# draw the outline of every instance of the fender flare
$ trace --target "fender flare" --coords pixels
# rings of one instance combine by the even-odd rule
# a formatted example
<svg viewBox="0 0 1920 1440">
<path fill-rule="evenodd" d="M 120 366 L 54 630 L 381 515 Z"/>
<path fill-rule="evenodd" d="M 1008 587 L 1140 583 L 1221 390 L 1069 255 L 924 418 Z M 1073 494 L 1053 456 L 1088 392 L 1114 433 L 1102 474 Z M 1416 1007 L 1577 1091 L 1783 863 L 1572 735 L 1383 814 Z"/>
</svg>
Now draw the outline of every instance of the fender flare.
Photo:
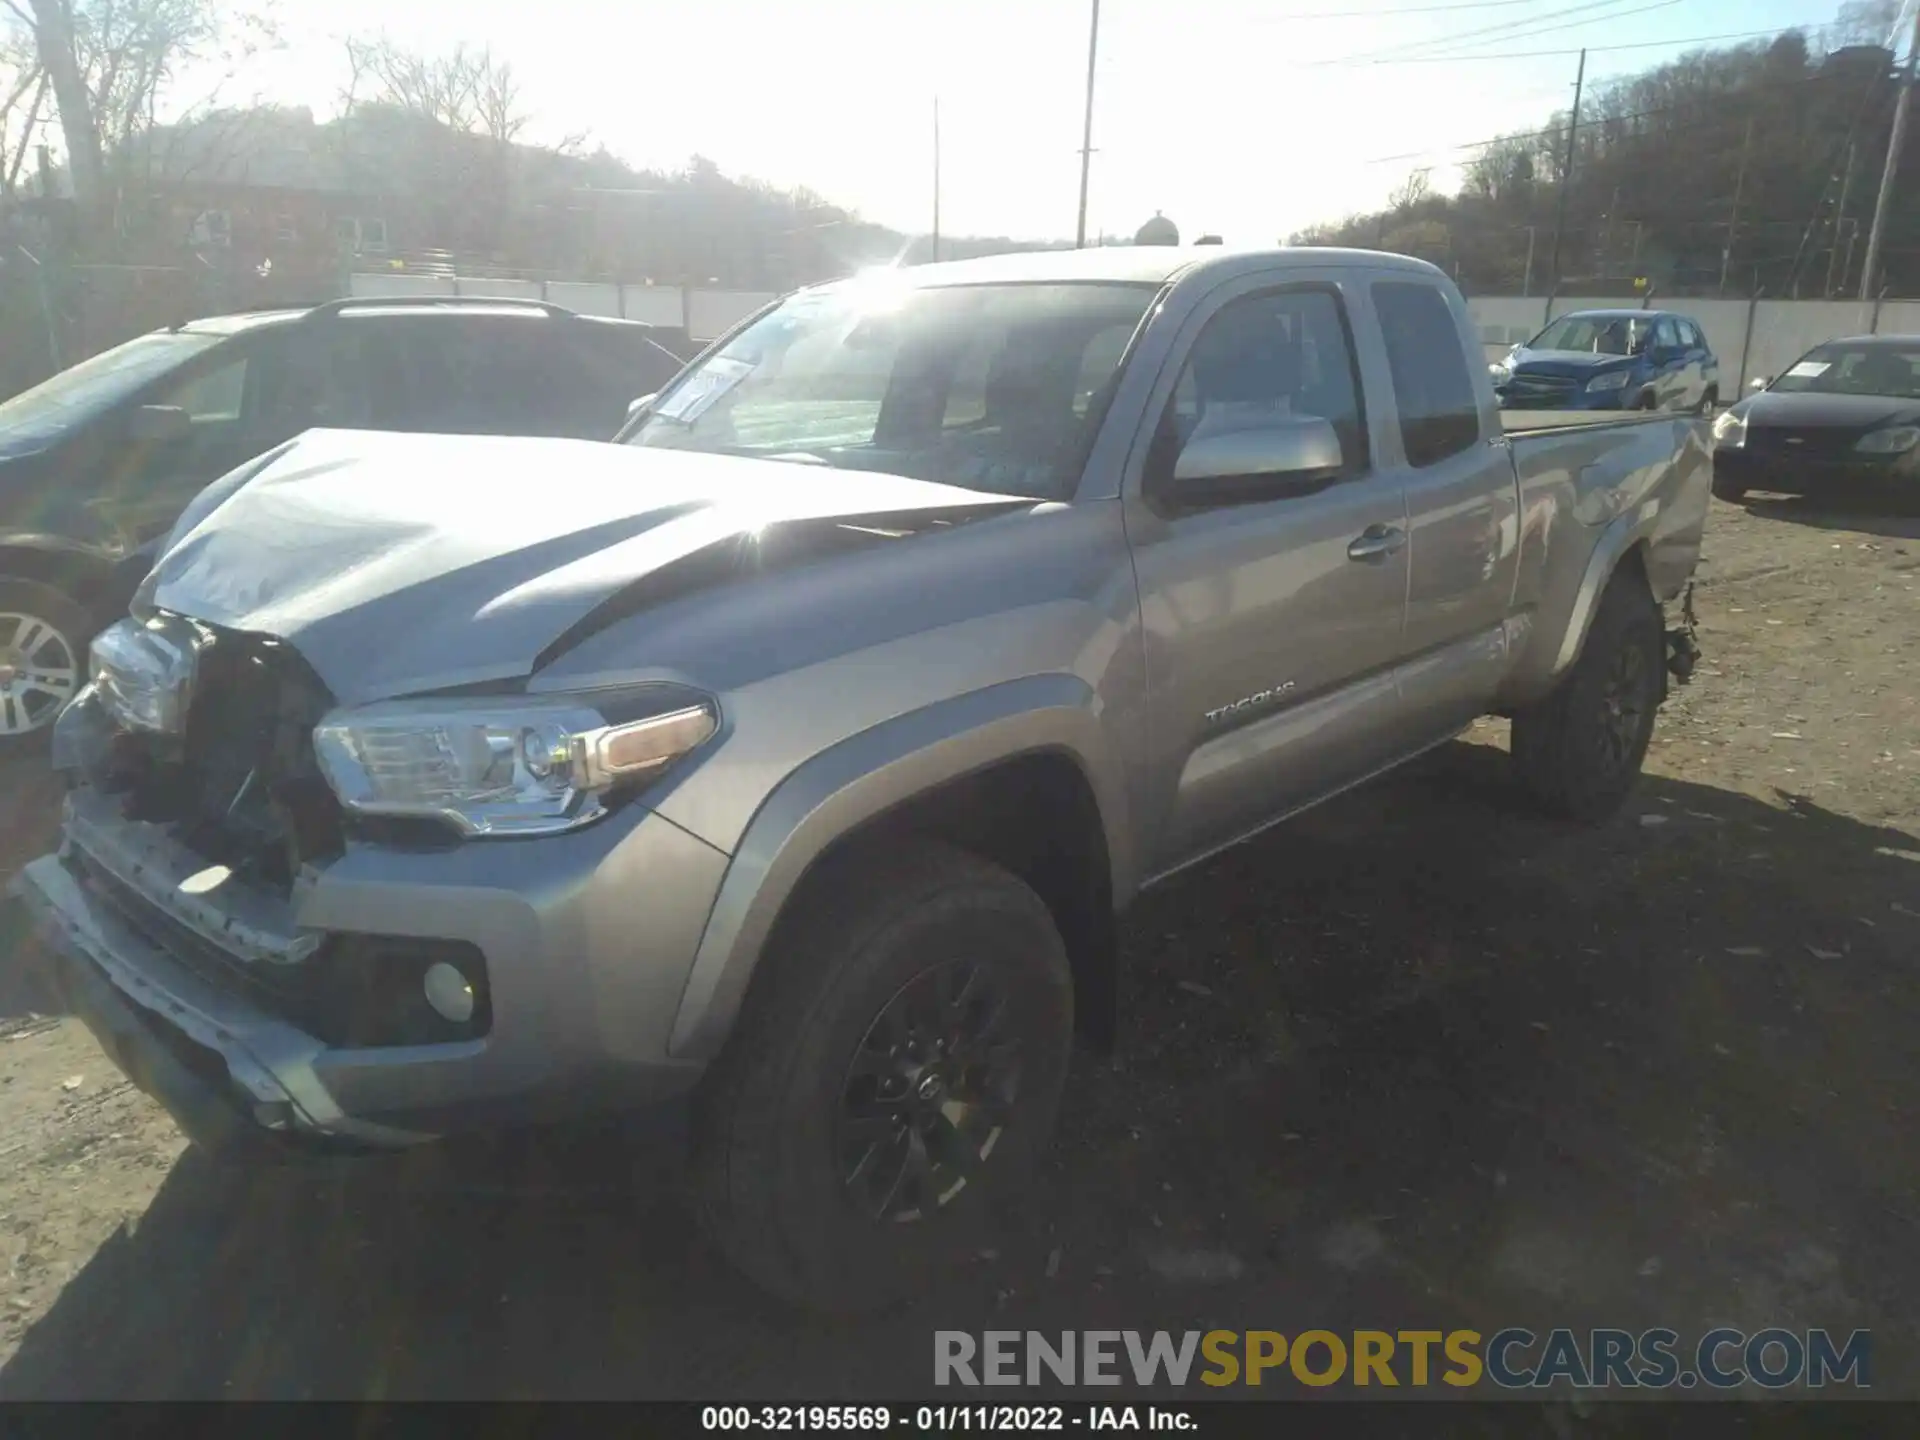
<svg viewBox="0 0 1920 1440">
<path fill-rule="evenodd" d="M 773 926 L 811 867 L 831 846 L 863 824 L 938 786 L 1027 753 L 1063 752 L 1079 766 L 1093 794 L 1105 835 L 1117 894 L 1132 865 L 1124 819 L 1124 791 L 1091 687 L 1074 675 L 1056 674 L 1023 678 L 968 693 L 891 719 L 839 743 L 802 764 L 778 784 L 756 812 L 727 868 L 681 996 L 667 1048 L 675 1059 L 711 1059 L 729 1034 Z"/>
<path fill-rule="evenodd" d="M 1550 674 L 1556 681 L 1578 661 L 1603 595 L 1625 557 L 1653 532 L 1662 507 L 1658 498 L 1649 500 L 1606 524 L 1584 570 Z"/>
</svg>

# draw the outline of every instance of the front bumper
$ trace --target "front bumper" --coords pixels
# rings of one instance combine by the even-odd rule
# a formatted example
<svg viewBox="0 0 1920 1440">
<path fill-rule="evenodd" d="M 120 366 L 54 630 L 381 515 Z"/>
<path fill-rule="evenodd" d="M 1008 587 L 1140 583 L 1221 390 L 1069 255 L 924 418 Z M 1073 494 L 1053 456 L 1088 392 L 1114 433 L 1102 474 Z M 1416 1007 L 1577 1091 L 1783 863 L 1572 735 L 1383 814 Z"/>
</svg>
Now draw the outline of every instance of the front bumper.
<svg viewBox="0 0 1920 1440">
<path fill-rule="evenodd" d="M 1583 381 L 1568 382 L 1571 388 L 1559 386 L 1529 386 L 1523 381 L 1519 384 L 1510 381 L 1494 388 L 1500 408 L 1514 410 L 1590 411 L 1615 411 L 1637 407 L 1644 386 L 1631 383 L 1623 389 L 1593 392 L 1587 390 Z"/>
<path fill-rule="evenodd" d="M 1920 495 L 1920 485 L 1911 456 L 1844 458 L 1815 455 L 1803 459 L 1740 447 L 1716 448 L 1713 461 L 1716 478 L 1746 489 L 1777 491 L 1795 495 L 1828 492 L 1881 492 L 1903 490 Z"/>
<path fill-rule="evenodd" d="M 111 800 L 82 787 L 70 793 L 61 853 L 31 862 L 14 885 L 47 941 L 52 985 L 131 1079 L 162 1103 L 195 1142 L 220 1151 L 403 1147 L 458 1132 L 680 1106 L 702 1067 L 668 1058 L 667 1042 L 679 998 L 726 862 L 724 856 L 659 816 L 631 809 L 574 835 L 420 852 L 357 845 L 321 873 L 305 876 L 277 921 L 270 896 L 188 895 L 179 882 L 205 865 L 157 827 L 124 820 Z M 262 965 L 324 963 L 325 952 L 300 962 L 277 954 L 287 936 L 316 931 L 470 942 L 486 955 L 493 1019 L 486 1035 L 454 1042 L 353 1048 L 325 1043 L 278 1009 L 248 974 Z M 219 964 L 207 964 L 208 937 L 219 939 Z"/>
</svg>

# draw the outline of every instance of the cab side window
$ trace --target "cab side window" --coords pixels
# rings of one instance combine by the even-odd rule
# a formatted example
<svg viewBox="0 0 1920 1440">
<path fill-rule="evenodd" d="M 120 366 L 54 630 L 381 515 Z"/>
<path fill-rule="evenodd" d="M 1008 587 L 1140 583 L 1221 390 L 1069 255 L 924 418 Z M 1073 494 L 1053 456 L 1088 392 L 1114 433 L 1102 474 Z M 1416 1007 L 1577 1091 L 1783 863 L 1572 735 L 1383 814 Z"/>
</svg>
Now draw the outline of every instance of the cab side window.
<svg viewBox="0 0 1920 1440">
<path fill-rule="evenodd" d="M 1366 432 L 1352 344 L 1337 293 L 1327 287 L 1302 287 L 1251 295 L 1222 306 L 1196 339 L 1156 433 L 1151 466 L 1168 471 L 1181 450 L 1193 437 L 1240 429 L 1282 426 L 1306 417 L 1327 420 L 1340 438 L 1345 475 L 1360 473 L 1368 463 Z"/>
<path fill-rule="evenodd" d="M 1654 333 L 1653 346 L 1656 350 L 1671 351 L 1681 347 L 1681 340 L 1674 321 L 1669 318 L 1662 318 L 1656 325 Z"/>
<path fill-rule="evenodd" d="M 1480 406 L 1466 360 L 1461 330 L 1444 296 L 1435 286 L 1414 280 L 1374 283 L 1372 294 L 1384 341 L 1398 409 L 1402 443 L 1409 464 L 1418 469 L 1438 463 L 1475 445 L 1481 437 Z"/>
</svg>

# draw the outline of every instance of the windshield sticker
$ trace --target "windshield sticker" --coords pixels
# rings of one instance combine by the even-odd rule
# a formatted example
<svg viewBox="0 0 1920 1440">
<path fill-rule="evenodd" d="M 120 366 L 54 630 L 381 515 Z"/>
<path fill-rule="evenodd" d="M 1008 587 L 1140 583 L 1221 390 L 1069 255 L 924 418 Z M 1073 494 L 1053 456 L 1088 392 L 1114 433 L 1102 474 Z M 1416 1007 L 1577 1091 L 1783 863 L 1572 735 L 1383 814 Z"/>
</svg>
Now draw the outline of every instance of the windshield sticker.
<svg viewBox="0 0 1920 1440">
<path fill-rule="evenodd" d="M 683 382 L 655 408 L 655 414 L 689 425 L 727 393 L 753 372 L 755 366 L 747 361 L 717 355 Z"/>
<path fill-rule="evenodd" d="M 1790 377 L 1813 378 L 1822 374 L 1830 368 L 1830 362 L 1810 361 L 1802 361 L 1791 367 L 1787 373 Z"/>
</svg>

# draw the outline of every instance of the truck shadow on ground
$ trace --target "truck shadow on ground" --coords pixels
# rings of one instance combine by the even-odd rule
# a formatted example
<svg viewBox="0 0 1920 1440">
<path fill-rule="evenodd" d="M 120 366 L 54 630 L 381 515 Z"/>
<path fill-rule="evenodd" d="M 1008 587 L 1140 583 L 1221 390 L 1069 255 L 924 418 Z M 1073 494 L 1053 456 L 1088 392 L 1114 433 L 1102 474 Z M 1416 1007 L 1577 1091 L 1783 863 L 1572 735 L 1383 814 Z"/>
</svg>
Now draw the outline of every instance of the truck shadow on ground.
<svg viewBox="0 0 1920 1440">
<path fill-rule="evenodd" d="M 1125 926 L 1127 1012 L 1119 1057 L 1078 1062 L 1051 1168 L 994 1248 L 937 1295 L 881 1321 L 828 1325 L 775 1307 L 730 1272 L 660 1188 L 629 1195 L 583 1136 L 257 1175 L 225 1174 L 189 1153 L 142 1216 L 100 1248 L 0 1373 L 0 1397 L 894 1397 L 928 1391 L 935 1329 L 1460 1327 L 1510 1324 L 1873 1327 L 1881 1394 L 1904 1385 L 1892 1351 L 1912 1352 L 1916 1155 L 1909 1114 L 1919 1092 L 1920 918 L 1910 916 L 1920 841 L 1784 796 L 1780 805 L 1669 779 L 1649 779 L 1621 819 L 1586 832 L 1529 817 L 1495 748 L 1456 743 L 1409 773 L 1352 795 L 1149 894 Z"/>
</svg>

